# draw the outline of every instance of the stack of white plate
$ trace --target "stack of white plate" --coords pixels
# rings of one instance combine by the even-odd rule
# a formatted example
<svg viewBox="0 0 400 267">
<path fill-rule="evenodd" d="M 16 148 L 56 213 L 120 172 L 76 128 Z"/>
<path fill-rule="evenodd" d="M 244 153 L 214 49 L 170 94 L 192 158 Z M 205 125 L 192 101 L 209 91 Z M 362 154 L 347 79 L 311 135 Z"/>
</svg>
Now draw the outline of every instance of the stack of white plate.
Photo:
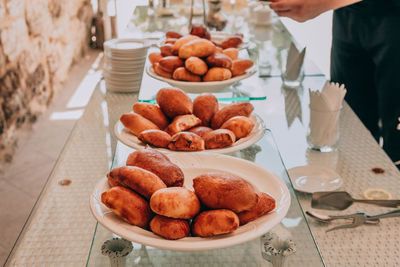
<svg viewBox="0 0 400 267">
<path fill-rule="evenodd" d="M 107 89 L 116 92 L 138 92 L 141 84 L 147 52 L 149 45 L 148 41 L 139 39 L 112 39 L 104 43 L 104 48 L 105 60 L 103 69 L 103 73 L 105 80 Z"/>
</svg>

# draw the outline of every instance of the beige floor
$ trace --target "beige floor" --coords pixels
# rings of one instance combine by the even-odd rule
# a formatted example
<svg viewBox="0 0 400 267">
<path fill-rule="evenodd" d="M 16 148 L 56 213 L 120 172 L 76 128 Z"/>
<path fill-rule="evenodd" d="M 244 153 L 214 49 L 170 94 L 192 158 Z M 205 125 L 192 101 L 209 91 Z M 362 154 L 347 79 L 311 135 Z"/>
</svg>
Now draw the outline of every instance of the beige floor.
<svg viewBox="0 0 400 267">
<path fill-rule="evenodd" d="M 84 87 L 80 86 L 82 80 L 86 75 L 97 64 L 93 64 L 99 55 L 99 51 L 91 51 L 82 61 L 71 69 L 70 76 L 63 89 L 58 92 L 49 108 L 30 129 L 25 129 L 20 138 L 18 144 L 18 148 L 11 164 L 5 166 L 5 168 L 0 174 L 0 194 L 3 198 L 0 202 L 0 235 L 2 239 L 0 243 L 0 264 L 4 263 L 32 209 L 43 187 L 47 180 L 58 157 L 62 150 L 64 145 L 76 122 L 83 107 L 76 108 L 71 108 L 69 104 L 72 96 L 76 93 L 77 89 L 91 90 L 94 84 L 86 83 Z"/>
</svg>

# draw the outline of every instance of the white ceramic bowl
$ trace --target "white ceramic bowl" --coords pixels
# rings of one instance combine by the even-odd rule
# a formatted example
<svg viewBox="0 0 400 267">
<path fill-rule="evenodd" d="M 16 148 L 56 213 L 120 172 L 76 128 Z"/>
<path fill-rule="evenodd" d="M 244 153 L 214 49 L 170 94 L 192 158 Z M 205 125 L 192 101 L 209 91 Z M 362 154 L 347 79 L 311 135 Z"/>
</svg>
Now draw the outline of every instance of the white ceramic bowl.
<svg viewBox="0 0 400 267">
<path fill-rule="evenodd" d="M 146 68 L 146 73 L 153 78 L 167 83 L 174 87 L 176 87 L 190 93 L 214 92 L 221 91 L 239 81 L 249 77 L 256 73 L 256 69 L 252 68 L 245 73 L 227 80 L 222 81 L 208 82 L 193 82 L 179 81 L 162 77 L 156 74 L 153 69 L 151 65 Z"/>
</svg>

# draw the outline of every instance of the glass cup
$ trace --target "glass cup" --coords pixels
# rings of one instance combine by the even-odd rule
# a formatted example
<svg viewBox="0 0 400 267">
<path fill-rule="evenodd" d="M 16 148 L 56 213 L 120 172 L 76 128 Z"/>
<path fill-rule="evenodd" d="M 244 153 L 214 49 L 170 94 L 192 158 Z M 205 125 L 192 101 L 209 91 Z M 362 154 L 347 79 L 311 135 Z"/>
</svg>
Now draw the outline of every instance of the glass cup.
<svg viewBox="0 0 400 267">
<path fill-rule="evenodd" d="M 339 137 L 339 118 L 341 109 L 332 111 L 323 111 L 312 109 L 310 107 L 310 120 L 307 137 L 307 142 L 310 149 L 316 150 L 322 152 L 330 152 L 336 150 Z"/>
<path fill-rule="evenodd" d="M 287 64 L 288 52 L 287 50 L 283 50 L 282 52 L 281 50 L 281 62 L 282 72 L 281 76 L 283 84 L 284 87 L 289 88 L 295 88 L 300 87 L 305 77 L 304 64 L 303 62 L 300 66 L 292 66 L 292 69 L 287 69 Z"/>
</svg>

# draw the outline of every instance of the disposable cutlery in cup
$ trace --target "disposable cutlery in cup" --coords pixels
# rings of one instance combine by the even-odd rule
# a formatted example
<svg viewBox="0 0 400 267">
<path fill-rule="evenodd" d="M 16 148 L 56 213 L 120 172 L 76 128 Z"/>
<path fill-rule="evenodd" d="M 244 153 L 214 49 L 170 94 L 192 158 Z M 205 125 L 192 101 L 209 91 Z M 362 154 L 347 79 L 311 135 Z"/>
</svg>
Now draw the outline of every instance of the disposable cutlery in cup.
<svg viewBox="0 0 400 267">
<path fill-rule="evenodd" d="M 344 191 L 336 191 L 332 192 L 316 192 L 312 194 L 312 198 L 311 207 L 318 209 L 339 210 L 343 210 L 349 207 L 355 202 L 370 204 L 386 207 L 396 208 L 400 207 L 400 200 L 374 200 L 356 199 L 352 198 L 350 194 Z"/>
</svg>

